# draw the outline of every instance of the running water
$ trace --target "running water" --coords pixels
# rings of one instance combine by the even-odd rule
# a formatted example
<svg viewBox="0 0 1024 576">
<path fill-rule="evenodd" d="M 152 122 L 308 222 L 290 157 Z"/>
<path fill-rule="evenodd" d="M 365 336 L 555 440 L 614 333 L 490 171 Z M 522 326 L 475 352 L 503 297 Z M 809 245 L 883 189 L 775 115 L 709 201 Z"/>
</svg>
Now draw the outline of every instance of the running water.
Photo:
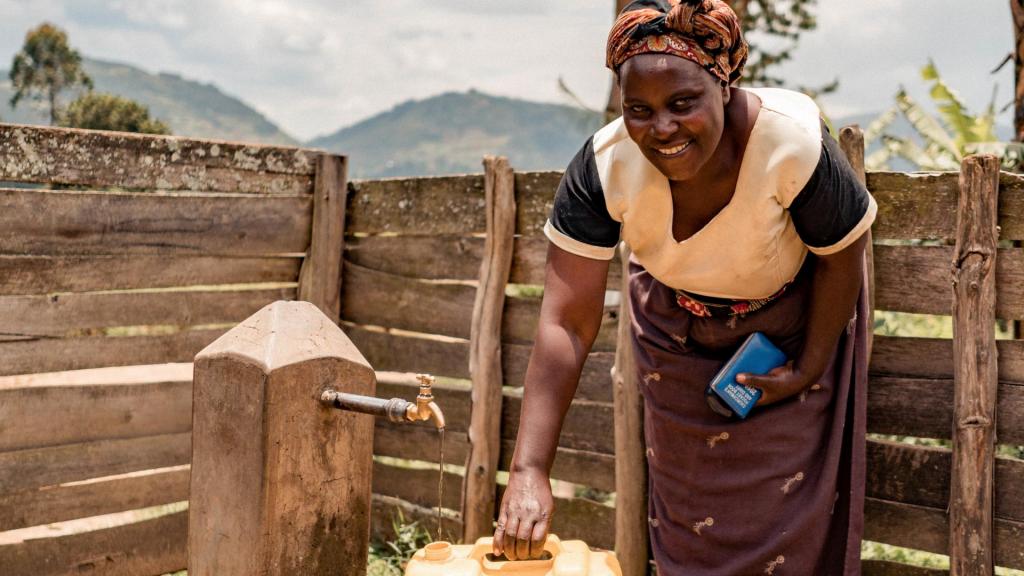
<svg viewBox="0 0 1024 576">
<path fill-rule="evenodd" d="M 444 481 L 444 428 L 439 428 L 439 470 L 438 493 L 437 520 L 437 541 L 443 540 L 442 533 L 442 513 Z"/>
</svg>

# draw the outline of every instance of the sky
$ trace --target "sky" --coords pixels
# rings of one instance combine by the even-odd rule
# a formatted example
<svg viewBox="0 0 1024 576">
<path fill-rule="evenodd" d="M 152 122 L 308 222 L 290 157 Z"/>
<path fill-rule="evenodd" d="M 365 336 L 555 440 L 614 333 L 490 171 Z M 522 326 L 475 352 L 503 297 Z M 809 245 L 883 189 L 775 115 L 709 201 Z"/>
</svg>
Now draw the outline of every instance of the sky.
<svg viewBox="0 0 1024 576">
<path fill-rule="evenodd" d="M 558 88 L 559 77 L 589 106 L 603 109 L 611 77 L 603 66 L 605 37 L 613 19 L 612 0 L 165 0 L 0 0 L 0 68 L 6 68 L 28 30 L 46 19 L 68 30 L 72 44 L 88 57 L 131 64 L 153 72 L 173 72 L 193 80 L 211 83 L 248 103 L 286 131 L 302 139 L 330 133 L 409 100 L 473 88 L 487 93 L 550 102 L 569 102 Z M 998 106 L 1012 102 L 1013 64 L 994 75 L 990 73 L 1011 50 L 1012 26 L 1007 0 L 817 0 L 818 29 L 804 34 L 791 60 L 777 71 L 789 86 L 821 86 L 838 77 L 840 90 L 820 100 L 827 114 L 835 118 L 884 110 L 901 84 L 920 100 L 927 100 L 927 88 L 918 73 L 931 57 L 944 77 L 976 112 L 987 106 L 998 83 Z M 1012 125 L 1011 112 L 1005 112 L 1000 122 Z"/>
</svg>

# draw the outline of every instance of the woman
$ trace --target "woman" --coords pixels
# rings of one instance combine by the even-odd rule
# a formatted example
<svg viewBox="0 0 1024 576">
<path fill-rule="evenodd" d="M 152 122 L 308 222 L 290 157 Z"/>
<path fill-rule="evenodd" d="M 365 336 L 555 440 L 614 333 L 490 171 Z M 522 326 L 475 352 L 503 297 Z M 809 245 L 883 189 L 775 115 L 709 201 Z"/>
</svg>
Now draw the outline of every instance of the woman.
<svg viewBox="0 0 1024 576">
<path fill-rule="evenodd" d="M 518 441 L 495 535 L 495 552 L 513 559 L 533 557 L 540 553 L 553 511 L 549 474 L 561 425 L 600 322 L 608 266 L 620 237 L 631 246 L 630 285 L 634 342 L 645 409 L 645 431 L 650 483 L 650 537 L 659 572 L 664 575 L 859 574 L 859 547 L 862 530 L 867 315 L 863 255 L 876 206 L 825 129 L 813 100 L 786 90 L 734 88 L 748 54 L 734 12 L 721 0 L 635 1 L 620 14 L 609 36 L 607 65 L 619 76 L 624 116 L 597 132 L 571 162 L 559 187 L 545 232 L 550 240 L 544 298 L 536 343 L 529 365 Z M 764 394 L 747 420 L 730 420 L 711 411 L 703 394 L 707 384 L 745 338 L 759 330 L 785 352 L 790 362 L 764 376 L 740 375 L 740 381 L 761 389 Z"/>
</svg>

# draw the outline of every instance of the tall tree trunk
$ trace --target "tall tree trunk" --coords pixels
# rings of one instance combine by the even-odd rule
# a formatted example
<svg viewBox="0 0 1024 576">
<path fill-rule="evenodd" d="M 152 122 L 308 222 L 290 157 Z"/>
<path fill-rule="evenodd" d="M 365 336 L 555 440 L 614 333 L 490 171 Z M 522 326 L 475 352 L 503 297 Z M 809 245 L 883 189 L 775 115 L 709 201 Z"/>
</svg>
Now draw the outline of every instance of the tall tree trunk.
<svg viewBox="0 0 1024 576">
<path fill-rule="evenodd" d="M 1013 18 L 1014 30 L 1015 90 L 1015 103 L 1014 126 L 1017 141 L 1024 141 L 1024 0 L 1010 0 L 1010 7 Z"/>
<path fill-rule="evenodd" d="M 750 0 L 733 0 L 729 2 L 731 7 L 736 14 L 738 18 L 739 22 L 743 22 L 747 12 L 747 8 Z"/>
</svg>

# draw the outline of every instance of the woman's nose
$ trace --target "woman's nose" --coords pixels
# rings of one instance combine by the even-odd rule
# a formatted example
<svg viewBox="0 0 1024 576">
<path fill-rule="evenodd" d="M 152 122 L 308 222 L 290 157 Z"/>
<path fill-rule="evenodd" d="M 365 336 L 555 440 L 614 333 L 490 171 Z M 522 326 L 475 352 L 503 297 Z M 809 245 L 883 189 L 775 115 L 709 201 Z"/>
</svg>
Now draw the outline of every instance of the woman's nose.
<svg viewBox="0 0 1024 576">
<path fill-rule="evenodd" d="M 678 122 L 669 114 L 662 113 L 655 116 L 655 120 L 653 124 L 653 135 L 657 138 L 663 140 L 670 138 L 678 129 Z"/>
</svg>

